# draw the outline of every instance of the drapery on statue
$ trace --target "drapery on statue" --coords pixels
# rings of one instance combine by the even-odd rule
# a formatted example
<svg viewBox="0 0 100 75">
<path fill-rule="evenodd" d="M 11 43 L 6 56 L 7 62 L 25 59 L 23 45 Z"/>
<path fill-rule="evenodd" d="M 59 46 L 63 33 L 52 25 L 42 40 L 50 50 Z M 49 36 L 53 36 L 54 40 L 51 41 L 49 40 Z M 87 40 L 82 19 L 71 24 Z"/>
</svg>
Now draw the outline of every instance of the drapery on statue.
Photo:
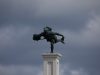
<svg viewBox="0 0 100 75">
<path fill-rule="evenodd" d="M 43 32 L 42 32 L 39 34 L 33 34 L 33 40 L 39 41 L 38 40 L 46 39 L 48 43 L 49 41 L 51 45 L 51 53 L 53 53 L 54 45 L 55 44 L 59 42 L 63 43 L 64 45 L 64 36 L 61 34 L 54 32 L 52 32 L 52 28 L 48 27 L 45 27 Z M 59 38 L 58 40 L 57 36 L 61 36 L 60 40 Z M 42 39 L 42 37 L 43 37 L 43 38 Z"/>
</svg>

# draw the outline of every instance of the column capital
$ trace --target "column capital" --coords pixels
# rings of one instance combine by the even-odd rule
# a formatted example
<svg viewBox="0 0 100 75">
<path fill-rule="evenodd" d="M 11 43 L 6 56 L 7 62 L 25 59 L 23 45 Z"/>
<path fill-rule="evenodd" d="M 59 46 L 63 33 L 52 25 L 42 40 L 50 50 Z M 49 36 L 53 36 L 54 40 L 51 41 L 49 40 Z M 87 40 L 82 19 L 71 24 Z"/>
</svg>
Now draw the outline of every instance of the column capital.
<svg viewBox="0 0 100 75">
<path fill-rule="evenodd" d="M 42 55 L 44 59 L 49 58 L 51 58 L 54 59 L 52 58 L 56 59 L 54 58 L 59 59 L 62 55 L 59 53 L 43 53 Z"/>
</svg>

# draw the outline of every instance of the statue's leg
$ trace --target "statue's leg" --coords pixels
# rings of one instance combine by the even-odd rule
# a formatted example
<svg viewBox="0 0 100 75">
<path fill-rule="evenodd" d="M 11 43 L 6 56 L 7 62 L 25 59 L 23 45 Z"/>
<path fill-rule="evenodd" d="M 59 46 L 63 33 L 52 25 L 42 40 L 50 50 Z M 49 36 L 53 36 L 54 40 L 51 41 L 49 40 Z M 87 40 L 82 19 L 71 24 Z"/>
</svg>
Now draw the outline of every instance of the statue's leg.
<svg viewBox="0 0 100 75">
<path fill-rule="evenodd" d="M 51 53 L 53 53 L 54 45 L 55 44 L 51 43 Z"/>
</svg>

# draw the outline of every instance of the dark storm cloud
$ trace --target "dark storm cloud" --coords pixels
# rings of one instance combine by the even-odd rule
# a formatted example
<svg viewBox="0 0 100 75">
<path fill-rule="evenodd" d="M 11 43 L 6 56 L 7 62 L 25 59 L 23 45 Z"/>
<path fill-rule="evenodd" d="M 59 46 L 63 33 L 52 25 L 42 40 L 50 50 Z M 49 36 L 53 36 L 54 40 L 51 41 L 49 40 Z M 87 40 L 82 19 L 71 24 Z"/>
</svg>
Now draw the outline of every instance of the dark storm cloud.
<svg viewBox="0 0 100 75">
<path fill-rule="evenodd" d="M 28 0 L 30 1 L 24 0 L 0 0 L 0 21 L 1 25 L 5 23 L 14 23 L 19 22 L 20 24 L 20 22 L 24 23 L 26 21 L 31 21 L 35 18 L 34 17 L 36 10 L 36 4 L 35 0 Z"/>
<path fill-rule="evenodd" d="M 12 65 L 8 66 L 0 65 L 0 74 L 3 75 L 34 75 L 32 74 L 38 75 L 42 75 L 41 68 L 36 66 L 24 65 L 26 66 L 22 65 L 21 66 L 17 65 L 16 66 Z"/>
<path fill-rule="evenodd" d="M 72 0 L 65 1 L 65 0 L 60 1 L 62 0 L 48 1 L 50 0 L 27 0 L 29 1 L 25 0 L 0 0 L 0 8 L 1 6 L 0 11 L 1 11 L 0 16 L 0 23 L 1 23 L 0 25 L 4 26 L 6 22 L 7 24 L 13 24 L 11 23 L 17 24 L 15 23 L 19 24 L 20 23 L 25 24 L 41 27 L 47 24 L 48 25 L 49 25 L 56 28 L 62 29 L 66 28 L 68 29 L 77 30 L 84 27 L 84 23 L 87 19 L 88 15 L 89 17 L 88 13 L 93 10 L 93 11 L 98 7 L 99 3 L 100 2 L 96 0 L 95 2 L 94 0 L 90 1 L 89 0 L 85 1 L 75 0 L 74 4 Z M 78 2 L 79 4 L 76 3 Z"/>
<path fill-rule="evenodd" d="M 34 31 L 35 29 L 29 26 L 21 26 L 23 27 L 19 26 L 11 26 L 13 25 L 2 28 L 2 30 L 0 30 L 0 35 L 1 33 L 0 38 L 0 42 L 1 40 L 0 45 L 0 63 L 3 64 L 9 64 L 7 65 L 12 64 L 32 64 L 34 63 L 39 65 L 41 63 L 40 59 L 41 61 L 41 53 L 45 50 L 41 49 L 41 47 L 44 48 L 44 47 L 47 48 L 47 46 L 43 43 L 41 44 L 42 41 L 40 41 L 40 43 L 35 42 L 32 40 L 32 36 L 34 33 Z M 40 47 L 37 46 L 39 45 Z M 49 49 L 49 46 L 48 47 Z"/>
</svg>

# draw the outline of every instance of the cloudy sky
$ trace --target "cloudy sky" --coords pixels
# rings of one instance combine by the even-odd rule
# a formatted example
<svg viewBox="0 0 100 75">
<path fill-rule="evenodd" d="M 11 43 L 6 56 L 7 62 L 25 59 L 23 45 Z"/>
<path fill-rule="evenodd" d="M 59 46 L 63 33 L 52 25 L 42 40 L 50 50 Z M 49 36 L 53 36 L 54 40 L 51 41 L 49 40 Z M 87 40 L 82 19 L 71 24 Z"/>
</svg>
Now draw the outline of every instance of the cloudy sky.
<svg viewBox="0 0 100 75">
<path fill-rule="evenodd" d="M 55 52 L 59 52 L 63 55 L 61 60 L 60 61 L 60 74 L 63 75 L 100 75 L 100 0 L 0 0 L 0 75 L 42 75 L 43 68 L 42 63 L 43 65 L 42 54 L 42 53 L 49 52 L 50 50 L 50 45 L 44 40 L 37 42 L 36 42 L 32 40 L 32 36 L 34 33 L 38 33 L 42 31 L 42 30 L 45 26 L 49 26 L 53 28 L 54 31 L 61 33 L 65 36 L 65 40 L 66 44 L 64 45 L 58 42 L 55 46 Z"/>
</svg>

